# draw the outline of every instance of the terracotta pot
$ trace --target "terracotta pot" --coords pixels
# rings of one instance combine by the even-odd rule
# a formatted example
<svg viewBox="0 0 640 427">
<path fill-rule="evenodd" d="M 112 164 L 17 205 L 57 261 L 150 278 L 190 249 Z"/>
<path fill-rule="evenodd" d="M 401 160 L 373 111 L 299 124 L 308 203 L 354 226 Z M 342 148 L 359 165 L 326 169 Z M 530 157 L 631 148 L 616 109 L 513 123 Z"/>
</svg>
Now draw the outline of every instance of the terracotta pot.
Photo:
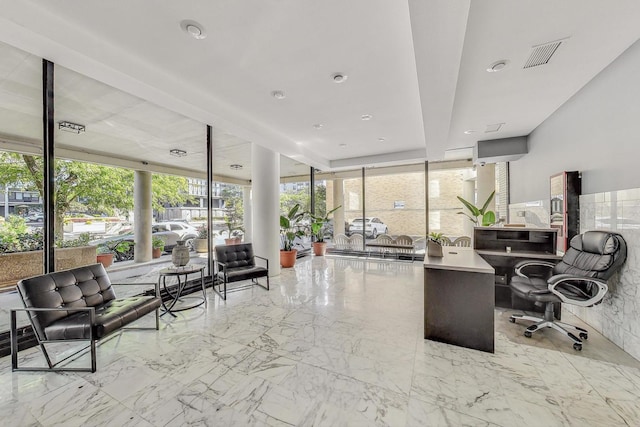
<svg viewBox="0 0 640 427">
<path fill-rule="evenodd" d="M 324 256 L 326 252 L 326 248 L 327 244 L 326 242 L 315 242 L 311 245 L 313 246 L 314 255 L 317 256 Z"/>
<path fill-rule="evenodd" d="M 242 239 L 237 237 L 233 238 L 231 238 L 225 239 L 225 244 L 227 245 L 231 245 L 240 244 Z"/>
<path fill-rule="evenodd" d="M 280 263 L 283 268 L 290 268 L 294 266 L 296 261 L 297 254 L 297 250 L 293 250 L 289 251 L 285 251 L 281 250 L 280 253 Z"/>
<path fill-rule="evenodd" d="M 105 268 L 107 268 L 113 264 L 113 254 L 111 253 L 107 253 L 105 254 L 99 254 L 96 256 L 97 260 L 97 262 L 102 263 Z"/>
<path fill-rule="evenodd" d="M 152 248 L 152 258 L 159 258 L 162 254 L 163 249 L 161 248 Z"/>
</svg>

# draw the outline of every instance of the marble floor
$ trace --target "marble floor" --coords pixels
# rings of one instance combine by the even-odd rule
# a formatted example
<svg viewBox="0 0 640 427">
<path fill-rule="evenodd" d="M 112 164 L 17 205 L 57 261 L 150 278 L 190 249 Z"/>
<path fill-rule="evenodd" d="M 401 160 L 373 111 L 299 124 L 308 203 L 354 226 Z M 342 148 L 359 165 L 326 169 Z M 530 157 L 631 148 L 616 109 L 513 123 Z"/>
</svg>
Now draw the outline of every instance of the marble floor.
<svg viewBox="0 0 640 427">
<path fill-rule="evenodd" d="M 294 269 L 285 270 L 271 281 L 271 292 L 258 287 L 230 294 L 226 302 L 211 292 L 208 296 L 208 305 L 179 313 L 178 317 L 162 316 L 160 331 L 126 331 L 99 345 L 97 373 L 11 373 L 9 357 L 0 360 L 0 424 L 10 426 L 170 426 L 193 425 L 230 426 L 262 425 L 341 426 L 621 426 L 640 425 L 640 363 L 593 331 L 580 354 L 572 350 L 570 343 L 549 330 L 528 339 L 521 336 L 524 326 L 507 322 L 508 312 L 496 309 L 496 353 L 490 354 L 423 340 L 423 289 L 421 264 L 320 257 L 301 259 Z M 22 363 L 34 364 L 43 362 L 38 350 L 20 352 Z M 153 315 L 140 322 L 152 325 Z M 87 363 L 87 356 L 73 363 Z"/>
</svg>

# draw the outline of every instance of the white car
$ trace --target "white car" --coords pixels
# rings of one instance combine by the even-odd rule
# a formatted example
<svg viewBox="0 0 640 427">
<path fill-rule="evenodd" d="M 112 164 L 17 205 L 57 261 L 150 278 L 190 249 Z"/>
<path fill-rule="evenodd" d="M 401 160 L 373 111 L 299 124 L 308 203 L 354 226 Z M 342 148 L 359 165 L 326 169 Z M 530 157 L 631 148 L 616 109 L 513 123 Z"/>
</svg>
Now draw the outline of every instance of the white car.
<svg viewBox="0 0 640 427">
<path fill-rule="evenodd" d="M 184 244 L 190 248 L 190 250 L 194 250 L 193 241 L 197 236 L 198 232 L 197 228 L 189 224 L 183 222 L 175 221 L 167 221 L 154 224 L 152 228 L 154 233 L 168 231 L 174 232 L 179 235 L 179 240 L 183 240 L 187 243 Z"/>
<path fill-rule="evenodd" d="M 365 228 L 365 233 L 367 237 L 371 237 L 375 239 L 379 234 L 388 234 L 388 228 L 379 218 L 375 217 L 366 217 L 365 220 L 366 221 Z M 362 218 L 355 218 L 352 222 L 349 228 L 349 234 L 361 234 L 363 229 L 363 223 Z"/>
</svg>

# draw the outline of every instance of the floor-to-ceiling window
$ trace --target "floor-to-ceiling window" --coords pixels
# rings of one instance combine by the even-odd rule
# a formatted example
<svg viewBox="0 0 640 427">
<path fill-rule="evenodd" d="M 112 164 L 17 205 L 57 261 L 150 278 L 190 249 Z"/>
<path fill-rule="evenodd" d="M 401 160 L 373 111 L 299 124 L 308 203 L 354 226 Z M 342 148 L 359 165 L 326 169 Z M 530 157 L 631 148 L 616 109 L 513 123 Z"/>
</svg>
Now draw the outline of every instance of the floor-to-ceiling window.
<svg viewBox="0 0 640 427">
<path fill-rule="evenodd" d="M 42 164 L 43 115 L 42 98 L 42 59 L 0 42 L 0 223 L 0 253 L 5 254 L 20 252 L 29 252 L 29 260 L 3 255 L 0 270 L 0 290 L 13 288 L 19 279 L 32 275 L 40 274 L 44 271 L 42 226 L 44 221 L 42 199 L 43 176 L 42 169 L 37 166 Z M 0 315 L 8 320 L 8 314 L 0 306 Z"/>
</svg>

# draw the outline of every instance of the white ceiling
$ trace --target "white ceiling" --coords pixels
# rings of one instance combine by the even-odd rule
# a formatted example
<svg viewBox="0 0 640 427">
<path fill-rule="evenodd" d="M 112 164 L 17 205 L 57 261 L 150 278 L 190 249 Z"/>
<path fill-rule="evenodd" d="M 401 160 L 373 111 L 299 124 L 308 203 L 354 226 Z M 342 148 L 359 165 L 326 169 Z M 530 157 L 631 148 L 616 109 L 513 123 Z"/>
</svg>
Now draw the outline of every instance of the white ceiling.
<svg viewBox="0 0 640 427">
<path fill-rule="evenodd" d="M 93 0 L 0 0 L 0 41 L 32 54 L 0 59 L 0 78 L 23 86 L 25 97 L 39 99 L 39 57 L 44 57 L 69 70 L 56 73 L 59 110 L 69 112 L 68 120 L 88 125 L 85 135 L 62 134 L 57 142 L 68 149 L 139 160 L 191 170 L 203 170 L 203 123 L 213 124 L 219 174 L 232 175 L 226 170 L 233 162 L 249 166 L 236 176 L 245 180 L 250 169 L 249 141 L 265 146 L 294 159 L 287 164 L 302 172 L 309 164 L 323 170 L 444 159 L 446 151 L 473 146 L 475 141 L 528 134 L 640 37 L 640 2 L 636 0 L 516 0 L 418 0 L 400 1 L 378 0 L 275 0 L 160 2 L 148 0 L 118 3 Z M 17 99 L 1 102 L 0 133 L 31 139 L 37 138 L 38 105 Z M 548 64 L 526 70 L 522 68 L 533 46 L 561 39 L 565 40 Z M 207 39 L 195 41 L 180 29 L 181 20 L 196 20 L 206 29 Z M 508 59 L 508 66 L 498 74 L 485 72 L 491 62 Z M 168 156 L 168 147 L 182 146 L 190 155 L 177 159 Z M 337 71 L 349 75 L 346 82 L 335 85 L 330 76 Z M 499 132 L 484 133 L 487 124 L 505 123 Z M 281 101 L 270 96 L 273 90 L 283 90 L 287 97 Z M 32 123 L 19 124 L 20 118 L 31 117 Z M 0 89 L 7 93 L 9 83 L 0 82 Z M 374 115 L 372 120 L 361 121 L 362 114 Z"/>
</svg>

